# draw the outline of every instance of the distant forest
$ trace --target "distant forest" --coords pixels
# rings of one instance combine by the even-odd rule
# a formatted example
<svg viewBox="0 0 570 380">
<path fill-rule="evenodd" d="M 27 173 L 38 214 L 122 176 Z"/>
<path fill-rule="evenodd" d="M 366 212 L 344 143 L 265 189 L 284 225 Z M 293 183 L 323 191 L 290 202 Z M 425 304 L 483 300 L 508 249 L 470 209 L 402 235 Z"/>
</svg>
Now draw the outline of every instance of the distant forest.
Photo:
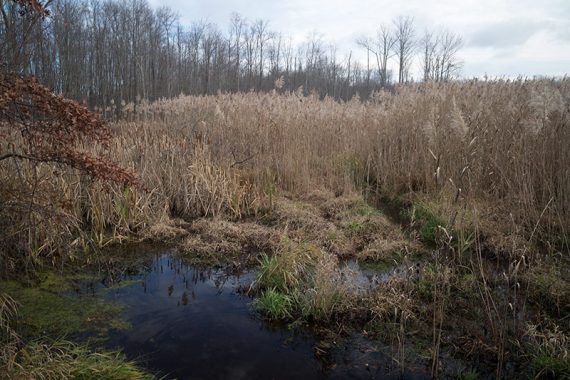
<svg viewBox="0 0 570 380">
<path fill-rule="evenodd" d="M 165 6 L 154 10 L 146 0 L 56 0 L 46 2 L 50 15 L 42 18 L 34 13 L 21 16 L 14 1 L 0 0 L 0 53 L 3 70 L 34 76 L 57 93 L 85 102 L 90 108 L 111 106 L 119 112 L 122 104 L 137 103 L 142 99 L 153 100 L 185 94 L 214 94 L 218 92 L 267 91 L 277 88 L 290 91 L 302 89 L 305 94 L 312 93 L 346 100 L 356 95 L 367 97 L 373 90 L 411 80 L 410 72 L 421 65 L 423 77 L 417 79 L 428 81 L 446 81 L 457 75 L 461 67 L 456 55 L 462 44 L 461 37 L 446 30 L 417 32 L 410 17 L 399 17 L 390 24 L 380 25 L 376 34 L 359 38 L 355 45 L 366 52 L 365 62 L 358 62 L 351 52 L 340 54 L 335 46 L 324 41 L 320 34 L 314 33 L 296 46 L 289 37 L 272 30 L 270 22 L 263 20 L 249 20 L 236 13 L 232 14 L 228 25 L 222 28 L 212 23 L 196 22 L 188 26 L 182 25 L 175 11 Z M 390 61 L 397 69 L 396 74 L 387 68 Z"/>
</svg>

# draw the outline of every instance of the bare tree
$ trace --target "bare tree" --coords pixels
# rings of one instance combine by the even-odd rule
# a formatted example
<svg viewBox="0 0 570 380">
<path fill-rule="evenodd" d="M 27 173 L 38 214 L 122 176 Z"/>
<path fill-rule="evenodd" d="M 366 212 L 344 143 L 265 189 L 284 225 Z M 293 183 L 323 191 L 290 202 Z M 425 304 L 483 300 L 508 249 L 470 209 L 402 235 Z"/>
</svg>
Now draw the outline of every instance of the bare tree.
<svg viewBox="0 0 570 380">
<path fill-rule="evenodd" d="M 421 41 L 423 59 L 422 66 L 424 81 L 447 81 L 454 77 L 461 69 L 462 63 L 457 57 L 457 54 L 462 45 L 462 37 L 446 30 L 443 30 L 436 34 L 426 31 Z"/>
<path fill-rule="evenodd" d="M 306 93 L 312 92 L 347 99 L 358 93 L 365 97 L 372 88 L 390 84 L 389 60 L 396 55 L 399 65 L 399 82 L 406 82 L 414 48 L 412 19 L 402 17 L 394 21 L 394 26 L 381 26 L 376 34 L 356 41 L 367 50 L 366 61 L 360 66 L 351 54 L 349 59 L 339 59 L 335 49 L 329 49 L 329 42 L 316 32 L 300 44 L 271 31 L 268 22 L 262 19 L 250 24 L 240 14 L 232 13 L 229 26 L 222 32 L 216 25 L 196 21 L 188 28 L 179 22 L 177 14 L 167 7 L 152 8 L 147 0 L 45 0 L 40 3 L 49 8 L 50 17 L 29 13 L 20 18 L 16 0 L 0 0 L 0 71 L 10 70 L 22 74 L 30 74 L 51 89 L 101 110 L 104 117 L 122 116 L 123 105 L 132 104 L 127 109 L 136 111 L 140 97 L 152 100 L 181 94 L 211 94 L 217 91 L 270 90 L 278 77 L 283 76 L 288 91 L 303 85 Z M 457 74 L 462 64 L 456 57 L 462 40 L 451 32 L 430 33 L 422 42 L 424 80 L 449 80 Z"/>
<path fill-rule="evenodd" d="M 41 3 L 37 1 L 0 0 L 0 59 L 3 66 L 0 70 L 12 71 L 17 71 L 23 74 L 27 74 L 31 71 L 30 58 L 33 41 L 34 29 L 41 28 L 42 22 L 50 13 L 48 9 L 54 0 L 49 0 Z M 35 9 L 41 6 L 41 10 Z M 44 41 L 38 38 L 36 41 Z"/>
<path fill-rule="evenodd" d="M 387 25 L 381 25 L 377 32 L 376 39 L 377 62 L 379 74 L 381 82 L 381 86 L 385 86 L 389 84 L 390 81 L 389 74 L 387 67 L 389 58 L 392 56 L 393 49 L 396 42 L 395 36 Z"/>
<path fill-rule="evenodd" d="M 283 39 L 281 33 L 276 33 L 273 38 L 269 47 L 269 52 L 270 70 L 271 80 L 274 81 L 280 74 L 282 55 Z"/>
<path fill-rule="evenodd" d="M 346 86 L 346 97 L 348 100 L 350 92 L 349 94 L 349 92 L 351 81 L 351 65 L 352 55 L 352 51 L 350 51 L 350 53 L 347 59 L 347 67 Z"/>
<path fill-rule="evenodd" d="M 203 37 L 201 41 L 202 55 L 203 63 L 202 61 L 204 79 L 203 80 L 204 85 L 203 92 L 204 94 L 208 94 L 212 93 L 212 79 L 214 67 L 214 63 L 213 61 L 218 47 L 219 33 L 215 25 L 207 24 Z"/>
<path fill-rule="evenodd" d="M 459 72 L 462 66 L 462 62 L 458 60 L 457 55 L 458 52 L 462 46 L 463 42 L 461 36 L 458 35 L 447 30 L 445 30 L 440 33 L 439 42 L 439 62 L 438 69 L 439 73 L 436 80 L 442 81 L 446 81 L 450 79 Z"/>
<path fill-rule="evenodd" d="M 285 83 L 289 90 L 293 89 L 290 72 L 295 70 L 293 62 L 293 53 L 292 38 L 288 36 L 287 42 L 284 46 L 283 51 L 283 56 L 285 68 Z"/>
<path fill-rule="evenodd" d="M 268 30 L 269 22 L 262 19 L 258 19 L 252 26 L 255 38 L 256 47 L 259 53 L 258 55 L 259 59 L 258 64 L 258 89 L 262 90 L 262 84 L 264 69 L 265 62 L 264 53 L 264 49 L 267 43 L 273 38 L 273 34 Z"/>
<path fill-rule="evenodd" d="M 244 29 L 247 25 L 246 20 L 238 13 L 233 12 L 231 17 L 230 38 L 230 42 L 233 38 L 233 46 L 230 47 L 230 54 L 233 54 L 234 64 L 234 74 L 236 85 L 236 90 L 240 92 L 240 79 L 241 75 L 240 70 L 242 43 L 242 37 Z"/>
<path fill-rule="evenodd" d="M 395 43 L 393 49 L 398 61 L 399 72 L 398 83 L 404 83 L 409 78 L 407 78 L 411 61 L 415 48 L 413 18 L 401 16 L 394 20 L 395 34 Z"/>
<path fill-rule="evenodd" d="M 373 42 L 367 37 L 362 37 L 357 40 L 357 44 L 365 49 L 367 54 L 366 62 L 367 66 L 367 80 L 366 80 L 368 89 L 370 86 L 370 73 L 371 75 L 370 66 L 370 53 L 373 53 L 378 59 L 377 51 L 372 48 L 373 44 Z"/>
<path fill-rule="evenodd" d="M 159 27 L 163 34 L 162 35 L 166 44 L 162 53 L 159 58 L 163 61 L 162 70 L 159 71 L 159 75 L 162 79 L 160 83 L 163 87 L 162 96 L 171 97 L 172 95 L 172 85 L 173 81 L 169 80 L 170 78 L 169 73 L 173 72 L 172 67 L 172 61 L 171 56 L 173 55 L 171 49 L 171 32 L 178 18 L 178 17 L 170 8 L 163 6 L 157 10 L 156 14 Z"/>
<path fill-rule="evenodd" d="M 421 49 L 422 57 L 423 62 L 422 63 L 423 77 L 425 82 L 432 80 L 435 67 L 435 58 L 436 54 L 437 42 L 434 38 L 433 32 L 426 30 L 421 40 L 419 41 Z"/>
<path fill-rule="evenodd" d="M 316 32 L 312 32 L 307 37 L 307 41 L 302 45 L 302 50 L 304 54 L 305 62 L 305 90 L 309 92 L 310 86 L 316 86 L 319 79 L 320 71 L 319 67 L 323 61 L 323 45 L 322 36 Z"/>
<path fill-rule="evenodd" d="M 358 44 L 366 49 L 368 54 L 372 53 L 374 56 L 376 61 L 378 76 L 380 80 L 380 86 L 384 87 L 389 84 L 388 60 L 391 58 L 396 41 L 396 39 L 389 27 L 385 25 L 381 25 L 377 31 L 375 38 L 364 37 L 357 40 Z M 369 66 L 367 66 L 367 81 L 369 81 L 368 72 L 369 74 Z"/>
<path fill-rule="evenodd" d="M 337 62 L 337 47 L 333 44 L 329 44 L 329 55 L 330 59 L 329 66 L 329 83 L 330 89 L 328 89 L 327 94 L 332 95 L 333 99 L 337 97 L 339 80 L 338 80 L 341 74 L 341 66 Z"/>
</svg>

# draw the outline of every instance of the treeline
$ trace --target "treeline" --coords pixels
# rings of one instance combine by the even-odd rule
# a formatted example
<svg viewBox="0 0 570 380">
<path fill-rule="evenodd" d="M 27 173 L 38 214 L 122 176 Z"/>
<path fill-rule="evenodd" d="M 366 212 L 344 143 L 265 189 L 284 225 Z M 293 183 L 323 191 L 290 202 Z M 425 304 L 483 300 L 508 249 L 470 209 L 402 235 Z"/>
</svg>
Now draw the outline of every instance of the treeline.
<svg viewBox="0 0 570 380">
<path fill-rule="evenodd" d="M 218 92 L 267 91 L 277 87 L 292 91 L 302 86 L 304 93 L 314 92 L 339 99 L 348 99 L 356 94 L 365 97 L 374 89 L 392 84 L 392 75 L 387 62 L 392 61 L 398 66 L 398 83 L 409 81 L 413 60 L 420 57 L 423 62 L 424 80 L 446 80 L 453 77 L 460 66 L 455 57 L 462 40 L 448 31 L 435 34 L 426 32 L 423 38 L 417 38 L 411 18 L 397 18 L 390 26 L 381 26 L 377 35 L 360 39 L 358 43 L 367 53 L 365 63 L 358 62 L 351 52 L 341 56 L 334 45 L 326 43 L 319 34 L 313 33 L 303 43 L 295 45 L 290 38 L 272 30 L 268 21 L 262 20 L 251 21 L 236 13 L 232 14 L 229 25 L 223 29 L 212 23 L 196 22 L 187 27 L 181 24 L 175 12 L 166 7 L 152 9 L 146 0 L 50 0 L 45 4 L 50 13 L 49 18 L 27 13 L 21 17 L 16 3 L 10 0 L 0 0 L 1 9 L 0 34 L 0 53 L 4 70 L 34 76 L 58 93 L 83 101 L 91 107 L 115 108 L 120 111 L 120 105 L 147 99 L 169 98 L 181 94 L 214 94 Z"/>
</svg>

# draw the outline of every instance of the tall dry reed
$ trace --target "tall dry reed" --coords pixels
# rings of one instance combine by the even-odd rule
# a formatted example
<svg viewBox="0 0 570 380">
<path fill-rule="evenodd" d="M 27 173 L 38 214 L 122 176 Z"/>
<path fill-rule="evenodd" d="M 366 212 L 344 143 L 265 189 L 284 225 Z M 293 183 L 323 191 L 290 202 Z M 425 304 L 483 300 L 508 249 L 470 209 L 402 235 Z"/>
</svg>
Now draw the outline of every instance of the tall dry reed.
<svg viewBox="0 0 570 380">
<path fill-rule="evenodd" d="M 299 93 L 277 94 L 219 94 L 215 96 L 185 96 L 137 106 L 137 113 L 127 113 L 127 120 L 112 123 L 113 137 L 110 156 L 122 165 L 137 170 L 142 187 L 136 189 L 90 182 L 73 171 L 44 164 L 40 166 L 6 160 L 0 162 L 0 173 L 3 179 L 1 202 L 9 203 L 18 194 L 33 195 L 39 206 L 53 209 L 48 220 L 38 211 L 34 221 L 20 221 L 18 215 L 0 215 L 14 225 L 25 225 L 28 233 L 12 232 L 36 251 L 47 250 L 42 243 L 64 235 L 67 241 L 76 241 L 86 229 L 100 244 L 113 238 L 143 231 L 153 224 L 173 216 L 191 218 L 203 216 L 242 217 L 269 205 L 268 201 L 277 191 L 301 195 L 317 188 L 329 189 L 338 194 L 366 188 L 389 194 L 415 193 L 439 201 L 460 198 L 480 206 L 485 218 L 499 224 L 510 223 L 527 238 L 554 245 L 567 244 L 570 228 L 570 79 L 554 80 L 477 81 L 401 86 L 391 92 L 381 91 L 365 102 L 355 99 L 345 102 L 303 96 Z M 42 233 L 50 224 L 50 233 Z"/>
</svg>

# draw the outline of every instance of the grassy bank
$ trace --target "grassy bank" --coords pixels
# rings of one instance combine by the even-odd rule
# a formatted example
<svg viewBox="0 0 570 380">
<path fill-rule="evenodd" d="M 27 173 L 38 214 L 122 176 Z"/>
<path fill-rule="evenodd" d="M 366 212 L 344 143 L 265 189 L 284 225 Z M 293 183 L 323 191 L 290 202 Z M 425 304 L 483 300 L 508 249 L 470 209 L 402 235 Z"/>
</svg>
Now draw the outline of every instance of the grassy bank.
<svg viewBox="0 0 570 380">
<path fill-rule="evenodd" d="M 0 341 L 2 345 L 0 352 L 0 379 L 119 379 L 124 380 L 151 379 L 156 378 L 138 367 L 135 362 L 127 360 L 120 352 L 98 349 L 98 342 L 105 339 L 110 329 L 125 329 L 129 326 L 121 317 L 122 306 L 91 296 L 78 297 L 71 294 L 76 291 L 76 285 L 94 279 L 85 275 L 64 274 L 51 271 L 37 274 L 25 281 L 0 281 Z M 78 337 L 90 337 L 87 341 Z"/>
</svg>

